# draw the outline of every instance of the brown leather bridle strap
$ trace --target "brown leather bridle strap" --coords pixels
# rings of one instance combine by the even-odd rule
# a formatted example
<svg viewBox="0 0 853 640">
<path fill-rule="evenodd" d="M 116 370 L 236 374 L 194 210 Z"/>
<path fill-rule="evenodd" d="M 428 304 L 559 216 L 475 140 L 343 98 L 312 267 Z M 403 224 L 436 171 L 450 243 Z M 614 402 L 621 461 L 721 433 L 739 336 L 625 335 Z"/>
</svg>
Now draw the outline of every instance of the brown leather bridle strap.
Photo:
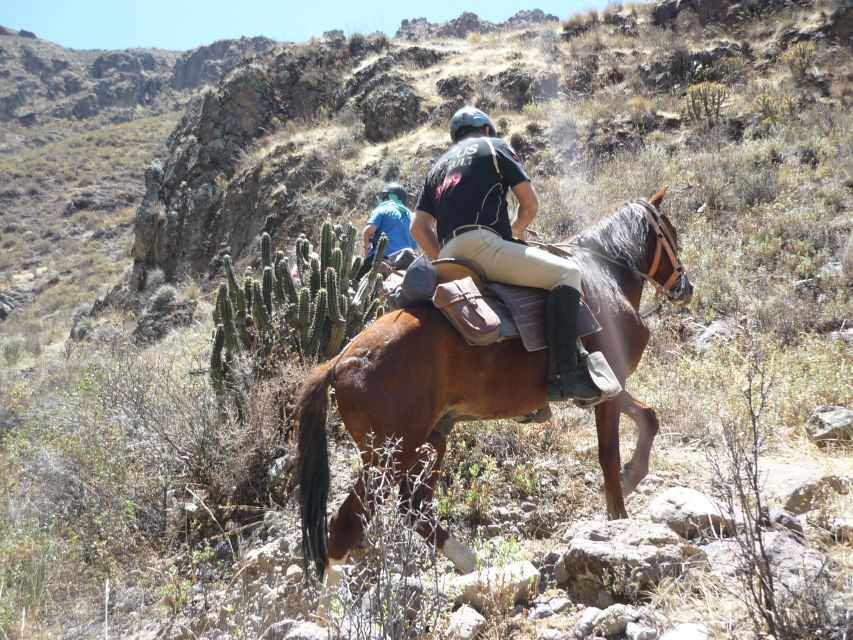
<svg viewBox="0 0 853 640">
<path fill-rule="evenodd" d="M 644 214 L 656 236 L 655 254 L 647 274 L 648 281 L 655 287 L 660 296 L 668 293 L 685 272 L 684 267 L 675 253 L 673 240 L 667 229 L 659 223 L 658 218 L 659 214 L 651 203 L 642 202 Z M 660 284 L 654 278 L 660 263 L 660 259 L 663 251 L 666 251 L 673 269 L 672 273 L 665 283 Z"/>
</svg>

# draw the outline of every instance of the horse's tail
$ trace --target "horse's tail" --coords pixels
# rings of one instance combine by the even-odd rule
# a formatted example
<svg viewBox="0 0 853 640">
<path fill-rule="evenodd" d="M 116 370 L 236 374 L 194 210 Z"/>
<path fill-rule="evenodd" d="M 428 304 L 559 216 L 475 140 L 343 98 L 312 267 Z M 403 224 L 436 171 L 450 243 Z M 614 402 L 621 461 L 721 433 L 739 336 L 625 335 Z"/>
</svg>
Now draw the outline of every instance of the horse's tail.
<svg viewBox="0 0 853 640">
<path fill-rule="evenodd" d="M 298 458 L 296 466 L 300 492 L 301 522 L 305 563 L 313 562 L 322 577 L 327 559 L 327 532 L 326 512 L 330 483 L 330 475 L 326 423 L 328 407 L 328 388 L 332 382 L 335 368 L 331 362 L 316 367 L 311 371 L 297 393 L 295 404 L 298 428 Z"/>
</svg>

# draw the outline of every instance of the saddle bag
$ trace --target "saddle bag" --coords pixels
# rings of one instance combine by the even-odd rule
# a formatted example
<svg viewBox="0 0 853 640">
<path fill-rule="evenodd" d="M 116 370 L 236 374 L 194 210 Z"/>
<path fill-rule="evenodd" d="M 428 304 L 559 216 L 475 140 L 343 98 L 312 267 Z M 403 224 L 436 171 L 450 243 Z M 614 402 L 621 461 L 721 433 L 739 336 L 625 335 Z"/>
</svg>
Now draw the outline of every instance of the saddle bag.
<svg viewBox="0 0 853 640">
<path fill-rule="evenodd" d="M 494 343 L 499 338 L 500 319 L 486 303 L 470 276 L 438 285 L 432 299 L 434 306 L 443 313 L 469 344 L 480 346 L 485 346 Z"/>
</svg>

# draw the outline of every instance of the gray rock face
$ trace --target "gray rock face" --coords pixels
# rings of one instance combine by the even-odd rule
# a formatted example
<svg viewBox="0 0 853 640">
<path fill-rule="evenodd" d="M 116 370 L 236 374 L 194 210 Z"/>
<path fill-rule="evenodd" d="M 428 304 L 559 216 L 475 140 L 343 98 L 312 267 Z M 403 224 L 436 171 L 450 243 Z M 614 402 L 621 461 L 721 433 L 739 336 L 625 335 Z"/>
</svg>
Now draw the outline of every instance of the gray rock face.
<svg viewBox="0 0 853 640">
<path fill-rule="evenodd" d="M 173 88 L 179 90 L 198 87 L 204 84 L 217 82 L 225 72 L 232 68 L 246 53 L 259 53 L 265 51 L 275 45 L 275 41 L 264 37 L 258 37 L 250 38 L 244 37 L 237 40 L 222 40 L 184 53 L 175 62 L 170 83 Z"/>
<path fill-rule="evenodd" d="M 808 419 L 805 427 L 810 440 L 821 446 L 833 443 L 853 443 L 853 411 L 845 407 L 839 406 L 821 405 L 814 409 Z"/>
<path fill-rule="evenodd" d="M 372 142 L 380 142 L 390 140 L 414 128 L 426 118 L 421 108 L 422 100 L 412 85 L 404 78 L 395 74 L 388 73 L 379 75 L 368 83 L 360 103 L 366 138 Z"/>
<path fill-rule="evenodd" d="M 572 539 L 555 568 L 555 581 L 585 603 L 609 606 L 617 599 L 630 601 L 638 595 L 638 590 L 644 590 L 658 583 L 664 577 L 681 575 L 685 563 L 704 562 L 704 553 L 684 540 L 666 526 L 630 519 L 603 522 L 581 522 L 567 533 Z"/>
<path fill-rule="evenodd" d="M 669 489 L 653 500 L 649 507 L 649 511 L 652 521 L 665 524 L 681 536 L 688 539 L 692 538 L 704 530 L 721 533 L 731 528 L 722 514 L 722 508 L 702 493 L 685 487 L 678 487 Z"/>
</svg>

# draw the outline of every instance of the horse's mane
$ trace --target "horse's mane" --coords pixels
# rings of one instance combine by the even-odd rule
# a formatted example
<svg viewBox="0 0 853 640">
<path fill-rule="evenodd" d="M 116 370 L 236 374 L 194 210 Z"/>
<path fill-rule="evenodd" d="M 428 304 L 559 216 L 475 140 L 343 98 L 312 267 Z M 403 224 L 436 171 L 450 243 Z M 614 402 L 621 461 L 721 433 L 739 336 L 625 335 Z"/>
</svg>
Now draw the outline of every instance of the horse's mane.
<svg viewBox="0 0 853 640">
<path fill-rule="evenodd" d="M 648 261 L 646 242 L 649 226 L 644 212 L 645 204 L 638 202 L 628 202 L 570 240 L 570 243 L 607 256 L 624 264 L 624 269 L 614 264 L 598 258 L 595 254 L 584 251 L 573 251 L 574 256 L 582 268 L 584 289 L 587 298 L 609 303 L 615 303 L 624 298 L 615 276 L 628 274 L 639 279 L 640 268 Z"/>
</svg>

